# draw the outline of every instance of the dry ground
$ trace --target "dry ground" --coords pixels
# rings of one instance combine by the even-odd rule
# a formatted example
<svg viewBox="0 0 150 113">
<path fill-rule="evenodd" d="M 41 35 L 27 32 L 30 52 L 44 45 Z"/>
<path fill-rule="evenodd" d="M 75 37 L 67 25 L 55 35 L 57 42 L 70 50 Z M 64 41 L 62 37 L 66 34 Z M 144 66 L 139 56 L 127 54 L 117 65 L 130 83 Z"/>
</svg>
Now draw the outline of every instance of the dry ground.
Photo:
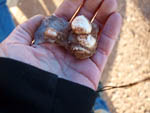
<svg viewBox="0 0 150 113">
<path fill-rule="evenodd" d="M 118 0 L 119 4 L 118 11 L 122 14 L 123 18 L 123 26 L 121 32 L 120 37 L 110 57 L 102 77 L 102 81 L 104 85 L 120 85 L 125 84 L 139 80 L 144 78 L 150 76 L 150 0 Z M 112 113 L 150 113 L 150 82 L 145 82 L 133 87 L 126 89 L 119 89 L 103 92 L 103 96 L 107 102 Z M 8 0 L 8 4 L 10 9 L 17 24 L 19 24 L 26 20 L 33 15 L 41 13 L 41 14 L 48 15 L 54 12 L 55 9 L 60 5 L 63 0 Z"/>
</svg>

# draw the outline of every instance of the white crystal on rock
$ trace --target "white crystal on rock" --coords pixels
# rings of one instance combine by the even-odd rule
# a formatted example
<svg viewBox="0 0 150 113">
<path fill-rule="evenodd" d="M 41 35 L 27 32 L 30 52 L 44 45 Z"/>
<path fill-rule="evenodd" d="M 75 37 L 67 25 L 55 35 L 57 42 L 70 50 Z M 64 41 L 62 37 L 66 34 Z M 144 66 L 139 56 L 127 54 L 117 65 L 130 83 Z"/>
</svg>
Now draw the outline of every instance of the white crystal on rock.
<svg viewBox="0 0 150 113">
<path fill-rule="evenodd" d="M 90 51 L 82 47 L 75 46 L 73 49 L 75 51 L 80 51 L 90 54 Z"/>
<path fill-rule="evenodd" d="M 82 16 L 77 16 L 72 22 L 71 26 L 73 31 L 77 34 L 90 34 L 92 30 L 92 26 L 90 22 L 85 16 L 81 15 Z"/>
<path fill-rule="evenodd" d="M 79 36 L 77 37 L 80 44 L 85 47 L 90 48 L 94 48 L 96 44 L 96 40 L 92 35 L 88 35 L 87 38 L 83 38 Z"/>
<path fill-rule="evenodd" d="M 45 33 L 45 35 L 51 38 L 56 38 L 58 34 L 56 30 L 52 28 L 48 28 Z"/>
</svg>

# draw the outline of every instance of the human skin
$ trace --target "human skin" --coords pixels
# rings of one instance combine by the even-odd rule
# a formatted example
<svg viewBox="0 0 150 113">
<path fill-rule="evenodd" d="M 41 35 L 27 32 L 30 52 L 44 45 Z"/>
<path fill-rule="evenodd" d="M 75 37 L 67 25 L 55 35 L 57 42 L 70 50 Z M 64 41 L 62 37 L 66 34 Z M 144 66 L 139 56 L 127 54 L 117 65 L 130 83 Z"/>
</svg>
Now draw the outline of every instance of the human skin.
<svg viewBox="0 0 150 113">
<path fill-rule="evenodd" d="M 97 16 L 94 22 L 100 26 L 101 32 L 99 36 L 99 41 L 97 50 L 94 56 L 85 60 L 78 60 L 71 55 L 64 49 L 54 44 L 44 43 L 37 45 L 31 45 L 34 38 L 34 34 L 36 30 L 40 24 L 44 16 L 40 15 L 35 16 L 30 19 L 24 23 L 16 27 L 16 28 L 0 45 L 0 57 L 11 58 L 31 65 L 43 70 L 53 73 L 59 76 L 59 77 L 90 88 L 96 90 L 98 86 L 104 67 L 111 52 L 117 38 L 119 34 L 122 21 L 120 14 L 116 12 L 117 4 L 116 0 L 105 0 L 100 8 Z M 83 0 L 65 0 L 62 4 L 55 12 L 55 16 L 66 18 L 64 19 L 70 20 L 72 16 Z M 85 15 L 89 19 L 91 19 L 95 11 L 98 6 L 103 0 L 96 0 L 94 3 L 93 0 L 88 0 L 84 6 L 81 10 L 79 14 Z M 68 11 L 68 4 L 71 7 Z"/>
</svg>

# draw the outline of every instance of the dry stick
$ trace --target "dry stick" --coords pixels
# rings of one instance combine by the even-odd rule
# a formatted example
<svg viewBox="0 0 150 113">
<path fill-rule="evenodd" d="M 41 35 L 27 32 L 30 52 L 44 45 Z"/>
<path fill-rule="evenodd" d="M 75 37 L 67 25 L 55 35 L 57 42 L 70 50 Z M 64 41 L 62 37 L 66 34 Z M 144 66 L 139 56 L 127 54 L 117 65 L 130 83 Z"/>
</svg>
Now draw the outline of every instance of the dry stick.
<svg viewBox="0 0 150 113">
<path fill-rule="evenodd" d="M 96 18 L 97 15 L 99 10 L 102 5 L 104 0 L 102 0 L 95 12 L 94 15 L 91 20 L 91 23 L 93 23 Z"/>
<path fill-rule="evenodd" d="M 82 4 L 81 4 L 72 17 L 69 22 L 71 23 L 78 14 L 79 13 L 81 9 L 84 5 L 86 1 L 87 0 L 83 0 Z"/>
<path fill-rule="evenodd" d="M 127 88 L 140 84 L 140 83 L 150 81 L 150 77 L 148 77 L 144 79 L 136 82 L 124 85 L 118 86 L 105 86 L 97 90 L 99 91 L 96 92 L 101 92 L 114 89 L 123 88 Z"/>
<path fill-rule="evenodd" d="M 102 0 L 95 12 L 94 15 L 91 20 L 91 23 L 95 22 L 93 21 L 95 20 L 100 8 L 102 5 L 104 1 L 105 0 Z M 99 30 L 98 35 L 98 39 L 97 40 L 101 39 L 100 38 L 100 35 L 102 31 L 103 30 Z"/>
</svg>

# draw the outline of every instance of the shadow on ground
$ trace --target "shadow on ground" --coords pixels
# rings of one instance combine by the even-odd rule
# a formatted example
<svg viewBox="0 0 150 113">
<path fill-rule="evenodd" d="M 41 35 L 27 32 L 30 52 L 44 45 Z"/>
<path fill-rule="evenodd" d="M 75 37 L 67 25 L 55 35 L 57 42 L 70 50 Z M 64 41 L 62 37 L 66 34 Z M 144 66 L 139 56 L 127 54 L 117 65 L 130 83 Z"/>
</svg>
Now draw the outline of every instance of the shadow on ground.
<svg viewBox="0 0 150 113">
<path fill-rule="evenodd" d="M 40 14 L 46 15 L 51 14 L 55 11 L 56 7 L 53 1 L 51 0 L 29 0 L 31 1 L 25 0 L 21 0 L 18 2 L 18 6 L 23 13 L 24 13 L 27 18 L 29 18 L 35 15 Z"/>
<path fill-rule="evenodd" d="M 146 18 L 149 20 L 150 20 L 150 0 L 137 0 L 139 1 L 134 3 L 138 5 L 137 6 L 141 9 L 141 11 L 145 17 Z"/>
</svg>

